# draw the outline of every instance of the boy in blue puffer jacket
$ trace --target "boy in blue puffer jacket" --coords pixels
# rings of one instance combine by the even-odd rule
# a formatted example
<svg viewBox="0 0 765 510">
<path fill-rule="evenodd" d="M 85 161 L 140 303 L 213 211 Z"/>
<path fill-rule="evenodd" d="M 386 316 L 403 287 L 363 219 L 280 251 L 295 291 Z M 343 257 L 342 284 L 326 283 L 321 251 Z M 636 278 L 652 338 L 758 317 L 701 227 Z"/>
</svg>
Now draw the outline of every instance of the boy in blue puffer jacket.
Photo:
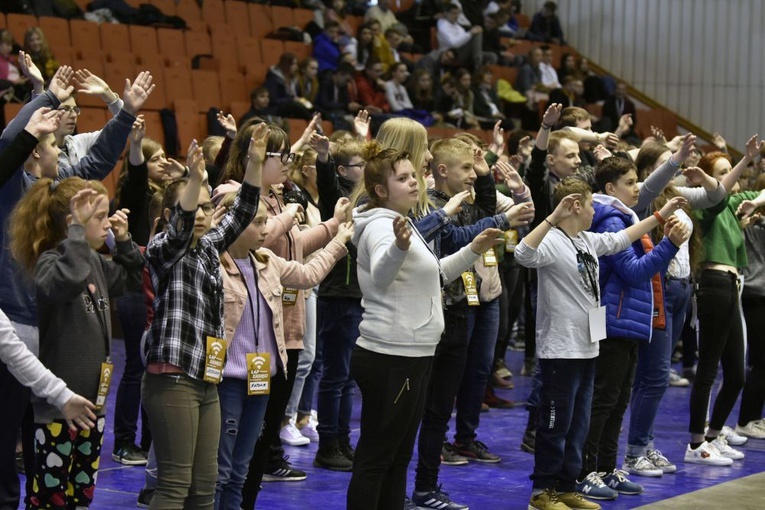
<svg viewBox="0 0 765 510">
<path fill-rule="evenodd" d="M 582 469 L 577 489 L 583 495 L 597 499 L 614 499 L 619 494 L 639 494 L 643 489 L 642 485 L 628 481 L 624 472 L 616 469 L 618 442 L 623 416 L 630 401 L 630 395 L 637 364 L 639 341 L 650 342 L 653 335 L 665 334 L 663 275 L 679 247 L 689 236 L 689 228 L 673 219 L 665 224 L 664 218 L 656 217 L 664 225 L 667 236 L 654 247 L 648 234 L 633 243 L 631 248 L 612 255 L 600 257 L 600 285 L 606 312 L 606 340 L 602 341 L 596 367 L 589 433 L 584 447 Z M 590 230 L 599 233 L 620 231 L 640 221 L 631 208 L 638 202 L 639 193 L 635 164 L 626 159 L 609 156 L 598 165 L 595 176 L 600 192 L 593 195 L 594 217 Z M 659 477 L 663 472 L 645 457 L 626 457 L 625 465 L 631 473 Z"/>
</svg>

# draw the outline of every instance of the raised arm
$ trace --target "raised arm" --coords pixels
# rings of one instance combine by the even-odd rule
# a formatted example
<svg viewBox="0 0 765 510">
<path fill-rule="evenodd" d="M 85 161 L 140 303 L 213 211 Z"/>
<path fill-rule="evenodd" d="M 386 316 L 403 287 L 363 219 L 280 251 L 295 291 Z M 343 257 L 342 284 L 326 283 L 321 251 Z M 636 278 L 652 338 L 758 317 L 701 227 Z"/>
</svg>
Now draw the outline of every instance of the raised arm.
<svg viewBox="0 0 765 510">
<path fill-rule="evenodd" d="M 677 209 L 679 209 L 688 203 L 683 197 L 674 197 L 666 203 L 662 209 L 636 224 L 632 225 L 624 230 L 631 242 L 637 241 L 643 235 L 648 233 L 659 225 L 663 225 Z"/>
<path fill-rule="evenodd" d="M 750 163 L 758 156 L 765 142 L 758 141 L 758 134 L 755 134 L 747 141 L 744 155 L 740 161 L 734 166 L 730 172 L 723 176 L 720 182 L 728 193 L 730 192 L 738 181 L 742 173 Z M 725 143 L 723 139 L 723 144 Z"/>
<path fill-rule="evenodd" d="M 340 225 L 338 233 L 328 245 L 307 263 L 303 264 L 297 261 L 284 261 L 284 265 L 281 270 L 281 283 L 285 286 L 301 289 L 309 289 L 320 283 L 340 259 L 344 258 L 348 252 L 345 245 L 350 239 L 353 231 L 352 225 L 348 222 Z"/>
<path fill-rule="evenodd" d="M 693 134 L 688 134 L 683 138 L 681 147 L 661 166 L 657 169 L 640 185 L 639 198 L 637 204 L 631 208 L 641 217 L 645 216 L 650 208 L 652 203 L 663 191 L 670 182 L 675 178 L 675 174 L 689 155 L 695 144 L 696 138 Z"/>
<path fill-rule="evenodd" d="M 34 112 L 24 129 L 18 133 L 0 154 L 0 189 L 8 182 L 16 172 L 20 172 L 24 163 L 35 148 L 43 135 L 53 133 L 60 125 L 62 112 L 44 107 Z"/>
</svg>

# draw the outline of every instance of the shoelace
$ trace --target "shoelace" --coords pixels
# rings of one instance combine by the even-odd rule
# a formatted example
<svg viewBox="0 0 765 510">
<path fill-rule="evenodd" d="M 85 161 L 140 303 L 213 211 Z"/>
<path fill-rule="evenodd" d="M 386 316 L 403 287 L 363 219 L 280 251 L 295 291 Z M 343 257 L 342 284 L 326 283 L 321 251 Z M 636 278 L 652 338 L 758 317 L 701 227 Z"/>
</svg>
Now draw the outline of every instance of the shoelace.
<svg viewBox="0 0 765 510">
<path fill-rule="evenodd" d="M 442 490 L 442 484 L 439 484 L 439 485 L 433 496 L 436 499 L 440 502 L 449 503 L 451 502 L 450 497 L 449 499 L 448 493 Z"/>
<path fill-rule="evenodd" d="M 639 457 L 635 464 L 635 469 L 642 470 L 655 468 L 655 466 L 647 457 L 643 456 L 642 456 L 640 457 Z"/>
<path fill-rule="evenodd" d="M 544 489 L 544 493 L 547 494 L 550 503 L 554 504 L 556 503 L 560 503 L 561 501 L 555 489 L 553 488 L 546 488 L 548 489 Z"/>
<path fill-rule="evenodd" d="M 649 460 L 650 460 L 656 465 L 657 461 L 663 463 L 669 463 L 668 459 L 665 458 L 661 452 L 662 451 L 656 450 L 655 449 L 650 452 L 649 453 Z"/>
<path fill-rule="evenodd" d="M 628 481 L 626 477 L 627 473 L 621 470 L 617 469 L 613 470 L 613 475 L 616 476 L 617 480 L 620 482 L 626 482 Z"/>
<path fill-rule="evenodd" d="M 475 440 L 474 443 L 479 451 L 483 454 L 485 453 L 489 453 L 488 450 L 488 446 L 481 442 L 482 441 Z"/>
<path fill-rule="evenodd" d="M 585 480 L 590 482 L 598 488 L 605 487 L 605 484 L 602 479 L 605 473 L 599 473 L 593 472 L 588 474 Z"/>
</svg>

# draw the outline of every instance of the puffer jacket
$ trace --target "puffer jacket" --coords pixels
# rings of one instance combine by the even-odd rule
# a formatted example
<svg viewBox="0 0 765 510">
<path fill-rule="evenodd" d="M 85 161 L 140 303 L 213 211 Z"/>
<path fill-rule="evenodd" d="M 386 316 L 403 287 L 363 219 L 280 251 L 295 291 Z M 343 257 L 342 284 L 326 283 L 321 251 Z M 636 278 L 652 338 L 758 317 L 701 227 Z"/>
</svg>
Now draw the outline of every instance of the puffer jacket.
<svg viewBox="0 0 765 510">
<path fill-rule="evenodd" d="M 650 341 L 653 328 L 653 317 L 663 312 L 664 303 L 655 303 L 651 278 L 660 272 L 663 289 L 663 277 L 672 259 L 679 249 L 666 237 L 657 245 L 651 249 L 650 239 L 646 237 L 643 241 L 637 240 L 627 249 L 613 255 L 600 257 L 600 274 L 601 304 L 606 307 L 606 330 L 608 338 L 626 338 Z M 615 198 L 607 195 L 593 194 L 593 203 L 595 213 L 590 230 L 594 232 L 618 232 L 634 224 L 637 220 L 636 214 Z"/>
</svg>

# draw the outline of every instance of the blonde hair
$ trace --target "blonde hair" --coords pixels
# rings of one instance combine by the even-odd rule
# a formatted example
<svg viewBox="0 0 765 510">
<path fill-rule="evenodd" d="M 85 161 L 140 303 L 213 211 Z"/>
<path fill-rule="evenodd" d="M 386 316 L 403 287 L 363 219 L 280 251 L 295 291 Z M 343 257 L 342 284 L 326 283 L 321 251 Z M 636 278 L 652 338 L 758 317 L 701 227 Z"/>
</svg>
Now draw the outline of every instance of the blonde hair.
<svg viewBox="0 0 765 510">
<path fill-rule="evenodd" d="M 467 157 L 473 160 L 473 154 L 470 145 L 456 137 L 453 138 L 441 139 L 434 142 L 431 147 L 433 158 L 431 165 L 434 169 L 443 164 L 448 166 L 454 163 L 463 157 Z M 433 172 L 434 178 L 437 172 Z"/>
<path fill-rule="evenodd" d="M 567 196 L 573 194 L 581 194 L 581 202 L 583 203 L 592 194 L 592 190 L 589 184 L 580 178 L 576 177 L 567 177 L 557 184 L 554 189 L 553 202 L 555 207 Z"/>
<path fill-rule="evenodd" d="M 409 154 L 405 152 L 390 148 L 384 148 L 378 141 L 371 141 L 365 144 L 363 152 L 363 156 L 367 163 L 364 169 L 363 179 L 358 182 L 363 183 L 366 194 L 369 199 L 364 208 L 369 209 L 383 207 L 383 201 L 380 196 L 376 193 L 375 188 L 377 185 L 381 185 L 387 189 L 389 176 L 395 172 L 395 167 L 399 162 L 409 159 Z"/>
<path fill-rule="evenodd" d="M 548 140 L 548 146 L 547 153 L 550 154 L 556 151 L 560 144 L 564 140 L 570 140 L 578 143 L 571 135 L 564 131 L 555 131 L 550 134 Z"/>
<path fill-rule="evenodd" d="M 56 182 L 48 178 L 39 179 L 30 189 L 14 208 L 9 221 L 9 233 L 11 254 L 27 272 L 33 273 L 41 253 L 56 247 L 67 235 L 67 218 L 70 213 L 71 201 L 72 197 L 88 185 L 99 194 L 108 196 L 108 192 L 100 181 L 87 181 L 79 177 L 72 177 Z"/>
</svg>

